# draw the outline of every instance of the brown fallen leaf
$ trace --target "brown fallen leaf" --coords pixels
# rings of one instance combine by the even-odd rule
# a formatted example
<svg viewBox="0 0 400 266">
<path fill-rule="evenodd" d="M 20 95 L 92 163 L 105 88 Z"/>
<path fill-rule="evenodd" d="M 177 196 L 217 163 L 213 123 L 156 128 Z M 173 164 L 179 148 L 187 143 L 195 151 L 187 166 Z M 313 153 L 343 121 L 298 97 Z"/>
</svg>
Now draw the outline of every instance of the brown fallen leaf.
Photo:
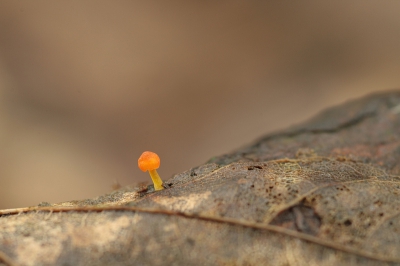
<svg viewBox="0 0 400 266">
<path fill-rule="evenodd" d="M 155 193 L 152 186 L 136 188 L 127 187 L 94 199 L 53 204 L 44 203 L 36 207 L 0 210 L 0 260 L 6 265 L 379 265 L 400 265 L 400 148 L 400 91 L 366 97 L 329 110 L 307 123 L 289 130 L 262 138 L 258 142 L 229 154 L 214 158 L 207 163 L 175 176 L 166 182 L 168 188 Z"/>
</svg>

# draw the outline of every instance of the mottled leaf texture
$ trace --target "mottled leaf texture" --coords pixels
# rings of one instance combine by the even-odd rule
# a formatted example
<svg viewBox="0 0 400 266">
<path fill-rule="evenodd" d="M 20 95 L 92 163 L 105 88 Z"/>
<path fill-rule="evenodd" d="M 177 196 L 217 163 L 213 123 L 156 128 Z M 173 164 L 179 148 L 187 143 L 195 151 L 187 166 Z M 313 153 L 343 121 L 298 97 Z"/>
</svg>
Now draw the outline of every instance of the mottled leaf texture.
<svg viewBox="0 0 400 266">
<path fill-rule="evenodd" d="M 309 122 L 285 131 L 264 137 L 252 145 L 213 159 L 203 165 L 177 175 L 165 182 L 167 189 L 155 192 L 152 186 L 132 188 L 128 187 L 94 199 L 56 204 L 44 203 L 34 207 L 0 211 L 0 264 L 9 265 L 400 265 L 400 92 L 394 91 L 361 99 L 327 110 Z"/>
</svg>

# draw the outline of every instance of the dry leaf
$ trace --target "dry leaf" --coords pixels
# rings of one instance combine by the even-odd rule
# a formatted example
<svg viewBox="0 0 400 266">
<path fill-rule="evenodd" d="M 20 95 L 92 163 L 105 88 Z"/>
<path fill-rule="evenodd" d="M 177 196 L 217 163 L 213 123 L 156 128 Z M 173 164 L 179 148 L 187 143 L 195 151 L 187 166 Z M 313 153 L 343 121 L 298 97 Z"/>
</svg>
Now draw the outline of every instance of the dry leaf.
<svg viewBox="0 0 400 266">
<path fill-rule="evenodd" d="M 6 265 L 370 265 L 400 265 L 400 167 L 399 163 L 400 145 L 399 92 L 390 92 L 385 94 L 372 96 L 330 109 L 308 123 L 264 138 L 254 144 L 227 155 L 214 158 L 206 164 L 175 176 L 166 182 L 169 188 L 155 193 L 152 187 L 125 188 L 91 200 L 66 202 L 58 204 L 43 203 L 36 207 L 0 211 L 0 260 Z"/>
</svg>

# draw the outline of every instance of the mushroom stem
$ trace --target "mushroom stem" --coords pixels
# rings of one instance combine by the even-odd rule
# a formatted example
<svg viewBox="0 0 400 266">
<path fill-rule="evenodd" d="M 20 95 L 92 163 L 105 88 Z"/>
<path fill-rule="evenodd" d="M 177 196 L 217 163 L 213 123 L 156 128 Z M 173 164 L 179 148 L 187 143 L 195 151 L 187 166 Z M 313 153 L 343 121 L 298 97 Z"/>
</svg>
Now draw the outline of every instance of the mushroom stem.
<svg viewBox="0 0 400 266">
<path fill-rule="evenodd" d="M 163 183 L 161 179 L 156 170 L 156 169 L 152 170 L 148 170 L 149 173 L 152 180 L 154 184 L 154 188 L 157 192 L 158 190 L 162 190 L 165 188 L 162 185 Z"/>
</svg>

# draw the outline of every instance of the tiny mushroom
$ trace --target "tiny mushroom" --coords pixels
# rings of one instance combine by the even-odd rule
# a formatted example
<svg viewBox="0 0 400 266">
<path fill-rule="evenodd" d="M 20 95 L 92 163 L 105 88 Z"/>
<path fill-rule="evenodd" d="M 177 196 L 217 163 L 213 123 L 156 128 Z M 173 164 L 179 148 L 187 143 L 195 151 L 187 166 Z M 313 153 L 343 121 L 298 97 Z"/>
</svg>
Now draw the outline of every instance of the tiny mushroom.
<svg viewBox="0 0 400 266">
<path fill-rule="evenodd" d="M 154 184 L 154 189 L 157 190 L 155 191 L 164 189 L 162 180 L 161 179 L 156 170 L 157 169 L 159 168 L 160 164 L 160 160 L 159 156 L 155 153 L 148 151 L 144 151 L 138 160 L 138 165 L 140 169 L 144 172 L 148 171 Z"/>
</svg>

